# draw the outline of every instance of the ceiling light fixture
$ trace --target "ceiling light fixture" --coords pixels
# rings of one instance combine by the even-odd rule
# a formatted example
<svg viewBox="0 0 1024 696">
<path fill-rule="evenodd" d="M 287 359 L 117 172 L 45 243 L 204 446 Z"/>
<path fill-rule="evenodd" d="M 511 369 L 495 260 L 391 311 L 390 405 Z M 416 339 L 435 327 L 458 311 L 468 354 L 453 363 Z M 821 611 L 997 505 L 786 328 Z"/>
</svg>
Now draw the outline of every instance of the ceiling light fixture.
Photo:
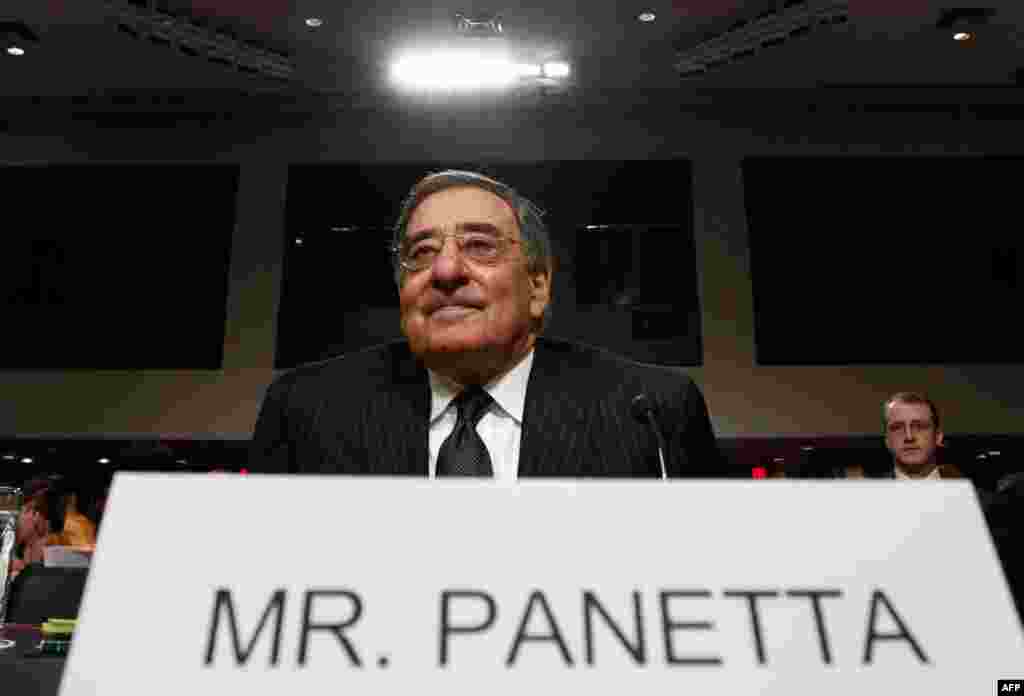
<svg viewBox="0 0 1024 696">
<path fill-rule="evenodd" d="M 561 60 L 548 60 L 530 55 L 524 56 L 508 44 L 500 16 L 494 13 L 471 15 L 457 12 L 454 16 L 453 36 L 447 37 L 441 47 L 413 49 L 400 53 L 390 66 L 390 79 L 397 86 L 415 91 L 434 90 L 451 92 L 538 86 L 544 89 L 561 86 L 560 82 L 571 73 L 569 64 Z"/>
<path fill-rule="evenodd" d="M 40 42 L 40 36 L 25 23 L 20 21 L 0 21 L 0 45 L 9 56 L 22 56 L 26 54 L 28 48 Z"/>
<path fill-rule="evenodd" d="M 400 85 L 415 89 L 463 90 L 495 88 L 511 86 L 522 75 L 522 67 L 507 57 L 493 52 L 466 48 L 461 49 L 406 55 L 398 59 L 392 66 L 392 77 Z"/>
<path fill-rule="evenodd" d="M 545 77 L 559 79 L 568 77 L 570 73 L 570 67 L 568 63 L 564 62 L 548 62 L 543 64 L 543 73 Z"/>
<path fill-rule="evenodd" d="M 978 36 L 979 32 L 984 31 L 985 26 L 989 25 L 996 12 L 995 8 L 973 7 L 948 8 L 941 13 L 935 25 L 937 29 L 950 33 L 955 41 L 962 42 L 972 40 Z"/>
<path fill-rule="evenodd" d="M 679 49 L 675 66 L 682 77 L 693 77 L 729 63 L 757 55 L 762 51 L 779 45 L 790 39 L 804 36 L 816 28 L 845 24 L 850 19 L 848 0 L 807 0 L 798 4 L 788 4 L 778 11 L 771 10 L 763 12 L 751 22 L 741 18 L 722 33 L 716 34 L 692 47 Z"/>
<path fill-rule="evenodd" d="M 483 89 L 497 89 L 540 84 L 550 86 L 567 78 L 572 73 L 569 63 L 562 61 L 552 61 L 541 64 L 520 62 L 514 60 L 504 53 L 478 47 L 405 54 L 396 60 L 391 66 L 391 78 L 397 86 L 414 90 L 465 91 Z"/>
<path fill-rule="evenodd" d="M 639 14 L 636 18 L 641 22 L 648 23 L 656 21 L 656 15 L 654 12 L 646 11 Z"/>
<path fill-rule="evenodd" d="M 310 17 L 305 20 L 306 25 L 312 28 L 317 28 L 322 26 L 324 22 L 321 18 L 315 17 Z"/>
<path fill-rule="evenodd" d="M 137 4 L 138 0 L 107 0 L 107 7 L 118 30 L 135 38 L 173 49 L 190 56 L 202 57 L 209 61 L 245 73 L 284 80 L 293 78 L 296 67 L 291 57 L 285 52 L 236 36 L 230 29 L 211 26 L 197 19 L 168 13 L 150 3 Z"/>
<path fill-rule="evenodd" d="M 454 17 L 456 33 L 463 35 L 483 38 L 501 36 L 504 30 L 501 20 L 500 15 L 491 13 L 472 15 L 457 12 Z"/>
</svg>

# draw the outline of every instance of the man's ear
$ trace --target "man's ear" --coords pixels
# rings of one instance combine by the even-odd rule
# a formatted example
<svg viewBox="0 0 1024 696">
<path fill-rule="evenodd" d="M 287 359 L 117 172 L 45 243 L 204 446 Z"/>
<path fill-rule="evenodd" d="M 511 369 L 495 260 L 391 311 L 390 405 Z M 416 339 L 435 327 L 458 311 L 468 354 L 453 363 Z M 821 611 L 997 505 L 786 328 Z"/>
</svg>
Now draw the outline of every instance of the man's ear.
<svg viewBox="0 0 1024 696">
<path fill-rule="evenodd" d="M 530 271 L 531 294 L 530 309 L 533 318 L 538 319 L 542 317 L 551 300 L 551 285 L 552 273 L 550 269 L 541 269 L 536 271 Z"/>
<path fill-rule="evenodd" d="M 938 430 L 936 434 L 936 443 L 938 447 L 944 447 L 944 434 L 942 430 Z"/>
</svg>

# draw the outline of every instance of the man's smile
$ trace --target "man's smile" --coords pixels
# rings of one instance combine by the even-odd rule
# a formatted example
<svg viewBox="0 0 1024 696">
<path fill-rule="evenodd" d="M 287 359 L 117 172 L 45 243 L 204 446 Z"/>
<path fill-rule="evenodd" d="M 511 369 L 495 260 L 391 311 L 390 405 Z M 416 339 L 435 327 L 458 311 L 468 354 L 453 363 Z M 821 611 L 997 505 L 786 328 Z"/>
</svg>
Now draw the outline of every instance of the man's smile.
<svg viewBox="0 0 1024 696">
<path fill-rule="evenodd" d="M 429 316 L 433 319 L 441 321 L 457 321 L 468 317 L 480 311 L 480 309 L 474 306 L 457 304 L 444 305 L 431 312 Z"/>
</svg>

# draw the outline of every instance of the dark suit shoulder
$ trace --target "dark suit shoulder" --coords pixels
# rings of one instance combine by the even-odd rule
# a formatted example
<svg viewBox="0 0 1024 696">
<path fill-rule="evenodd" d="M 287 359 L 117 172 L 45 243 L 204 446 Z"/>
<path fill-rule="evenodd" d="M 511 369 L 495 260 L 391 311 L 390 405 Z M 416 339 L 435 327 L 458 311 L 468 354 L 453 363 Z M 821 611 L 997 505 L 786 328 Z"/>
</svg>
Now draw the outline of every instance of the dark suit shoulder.
<svg viewBox="0 0 1024 696">
<path fill-rule="evenodd" d="M 960 469 L 956 465 L 949 463 L 938 465 L 939 474 L 942 479 L 960 479 L 964 477 Z"/>
<path fill-rule="evenodd" d="M 355 473 L 380 473 L 372 468 L 381 461 L 395 468 L 387 473 L 408 474 L 426 471 L 426 449 L 421 453 L 417 445 L 426 439 L 426 425 L 429 412 L 429 388 L 425 370 L 418 365 L 405 342 L 395 342 L 292 368 L 277 377 L 268 388 L 254 431 L 250 460 L 252 470 L 268 472 Z M 382 429 L 383 423 L 390 423 L 390 429 Z"/>
<path fill-rule="evenodd" d="M 389 384 L 404 376 L 413 377 L 417 374 L 418 367 L 406 341 L 397 341 L 375 346 L 314 362 L 306 363 L 290 369 L 276 377 L 274 381 L 282 387 L 290 389 L 294 385 L 315 384 L 318 391 L 323 390 L 325 385 L 337 382 L 356 383 L 385 382 Z"/>
<path fill-rule="evenodd" d="M 578 450 L 587 452 L 578 463 L 589 476 L 597 471 L 656 476 L 658 468 L 655 445 L 647 424 L 634 415 L 632 405 L 637 396 L 645 395 L 653 408 L 672 455 L 668 473 L 674 476 L 723 476 L 727 469 L 717 448 L 703 396 L 694 381 L 683 369 L 638 362 L 603 348 L 557 339 L 541 338 L 538 342 L 527 394 L 528 408 L 524 421 L 524 438 L 527 431 L 539 441 L 543 438 L 548 448 L 529 462 L 530 470 L 541 474 L 564 471 L 566 466 L 548 465 L 549 452 L 556 451 L 559 443 L 574 441 Z"/>
<path fill-rule="evenodd" d="M 542 355 L 545 363 L 556 364 L 563 377 L 580 380 L 578 387 L 588 390 L 606 390 L 613 386 L 624 388 L 641 388 L 668 389 L 674 391 L 694 385 L 692 378 L 682 368 L 639 362 L 600 347 L 560 339 L 540 338 L 538 342 L 538 355 Z"/>
</svg>

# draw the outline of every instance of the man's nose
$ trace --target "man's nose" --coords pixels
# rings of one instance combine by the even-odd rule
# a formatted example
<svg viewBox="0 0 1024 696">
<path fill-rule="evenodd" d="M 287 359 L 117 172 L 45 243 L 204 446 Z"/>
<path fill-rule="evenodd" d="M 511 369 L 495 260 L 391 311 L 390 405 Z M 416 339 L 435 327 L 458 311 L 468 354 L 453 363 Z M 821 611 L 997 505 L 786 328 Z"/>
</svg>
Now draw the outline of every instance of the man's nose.
<svg viewBox="0 0 1024 696">
<path fill-rule="evenodd" d="M 459 250 L 457 240 L 448 236 L 444 241 L 440 252 L 435 259 L 431 268 L 432 279 L 436 284 L 445 285 L 457 284 L 464 281 L 466 277 L 466 269 L 465 262 Z"/>
</svg>

